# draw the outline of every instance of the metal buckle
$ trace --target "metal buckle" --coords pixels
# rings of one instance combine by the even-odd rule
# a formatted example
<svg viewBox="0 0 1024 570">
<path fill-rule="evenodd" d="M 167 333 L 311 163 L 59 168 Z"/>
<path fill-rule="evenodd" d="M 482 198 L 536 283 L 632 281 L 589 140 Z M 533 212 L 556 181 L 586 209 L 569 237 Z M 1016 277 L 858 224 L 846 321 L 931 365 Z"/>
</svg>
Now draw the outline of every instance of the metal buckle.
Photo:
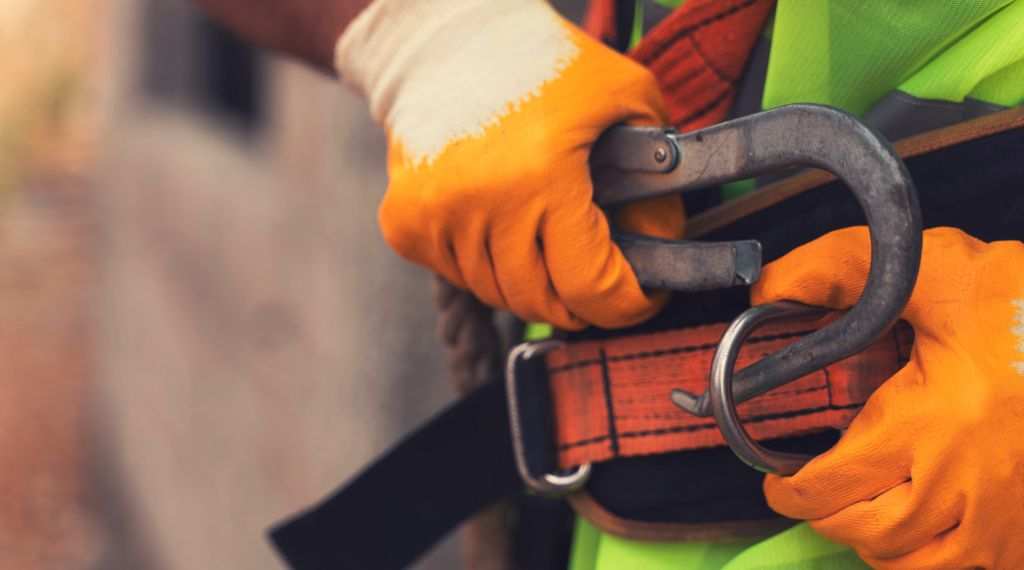
<svg viewBox="0 0 1024 570">
<path fill-rule="evenodd" d="M 541 495 L 557 497 L 566 495 L 581 489 L 589 479 L 593 466 L 589 463 L 582 464 L 569 473 L 548 473 L 538 478 L 531 475 L 527 463 L 520 419 L 517 385 L 516 366 L 520 359 L 527 360 L 564 345 L 561 341 L 551 340 L 539 342 L 528 342 L 517 345 L 509 354 L 506 367 L 506 391 L 514 456 L 518 473 L 530 490 Z"/>
</svg>

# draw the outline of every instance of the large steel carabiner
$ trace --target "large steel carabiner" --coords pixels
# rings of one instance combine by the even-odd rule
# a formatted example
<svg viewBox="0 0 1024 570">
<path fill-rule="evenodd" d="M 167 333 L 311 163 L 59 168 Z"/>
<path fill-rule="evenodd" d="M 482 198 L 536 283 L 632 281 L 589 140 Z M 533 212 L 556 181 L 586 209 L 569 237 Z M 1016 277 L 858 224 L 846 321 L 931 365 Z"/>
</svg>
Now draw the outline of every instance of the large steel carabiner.
<svg viewBox="0 0 1024 570">
<path fill-rule="evenodd" d="M 763 321 L 813 311 L 790 303 L 751 308 L 735 320 L 722 339 L 715 357 L 709 391 L 699 396 L 676 389 L 671 398 L 680 408 L 699 416 L 714 415 L 727 442 L 742 460 L 758 469 L 786 474 L 794 472 L 809 458 L 772 452 L 754 443 L 738 420 L 735 405 L 863 350 L 896 321 L 909 298 L 917 276 L 921 253 L 921 216 L 915 189 L 905 166 L 885 139 L 844 111 L 818 105 L 789 105 L 682 135 L 667 130 L 617 127 L 609 131 L 598 144 L 592 159 L 596 202 L 606 207 L 640 199 L 720 184 L 796 166 L 816 167 L 831 171 L 851 189 L 867 218 L 871 241 L 871 264 L 866 286 L 859 302 L 837 320 L 734 374 L 735 358 L 742 340 Z M 622 247 L 644 285 L 697 290 L 754 282 L 760 270 L 760 243 L 736 242 L 712 245 L 631 238 Z M 712 269 L 709 278 L 698 275 L 706 268 Z"/>
<path fill-rule="evenodd" d="M 871 265 L 866 286 L 857 304 L 837 320 L 734 374 L 733 369 L 741 343 L 756 327 L 770 319 L 819 315 L 824 310 L 787 302 L 754 307 L 737 317 L 723 335 L 713 360 L 708 391 L 699 396 L 676 389 L 670 396 L 679 407 L 700 417 L 714 415 L 725 440 L 740 459 L 759 470 L 789 475 L 811 458 L 767 450 L 749 437 L 738 417 L 736 405 L 863 350 L 896 321 L 909 298 L 919 269 L 922 243 L 921 216 L 915 189 L 905 165 L 883 138 L 845 112 L 818 105 L 790 105 L 685 134 L 659 128 L 613 127 L 601 137 L 590 156 L 596 202 L 606 208 L 637 200 L 717 185 L 797 166 L 822 168 L 833 173 L 849 187 L 866 215 L 871 239 Z M 715 243 L 663 240 L 617 234 L 616 240 L 644 286 L 694 292 L 754 283 L 761 273 L 761 244 L 755 240 Z M 533 476 L 527 466 L 518 426 L 512 423 L 516 463 L 525 482 L 540 493 L 567 493 L 585 484 L 591 466 L 579 466 L 572 474 Z M 517 384 L 513 368 L 520 358 L 544 348 L 526 343 L 510 354 L 506 383 L 511 416 L 518 419 Z"/>
</svg>

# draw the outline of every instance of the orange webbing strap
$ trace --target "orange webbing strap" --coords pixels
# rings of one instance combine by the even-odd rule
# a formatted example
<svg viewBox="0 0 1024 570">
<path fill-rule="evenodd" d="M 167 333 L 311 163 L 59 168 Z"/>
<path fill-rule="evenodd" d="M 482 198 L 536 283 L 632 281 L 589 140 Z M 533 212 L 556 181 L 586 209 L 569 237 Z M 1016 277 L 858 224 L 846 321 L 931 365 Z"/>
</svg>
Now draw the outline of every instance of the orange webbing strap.
<svg viewBox="0 0 1024 570">
<path fill-rule="evenodd" d="M 698 395 L 705 390 L 713 352 L 727 324 L 723 323 L 650 334 L 573 343 L 548 353 L 546 360 L 553 405 L 558 464 L 563 468 L 626 456 L 657 454 L 725 445 L 713 418 L 698 418 L 676 407 L 670 400 L 671 389 L 680 388 Z M 902 322 L 864 351 L 740 405 L 738 409 L 748 431 L 755 440 L 793 436 L 827 428 L 845 428 L 871 393 L 907 362 L 913 334 Z M 819 327 L 822 323 L 784 323 L 766 324 L 747 340 L 736 363 L 738 370 Z"/>
<path fill-rule="evenodd" d="M 684 132 L 709 126 L 725 120 L 735 98 L 737 86 L 749 57 L 774 4 L 774 0 L 689 0 L 647 33 L 643 40 L 628 54 L 653 72 L 665 97 L 671 125 Z"/>
<path fill-rule="evenodd" d="M 592 36 L 610 45 L 614 45 L 617 39 L 616 0 L 590 0 L 582 25 L 583 29 Z"/>
<path fill-rule="evenodd" d="M 648 67 L 656 77 L 667 102 L 670 123 L 682 132 L 703 128 L 725 120 L 735 98 L 737 84 L 774 4 L 774 0 L 688 0 L 646 34 L 640 42 L 628 55 Z M 584 22 L 584 30 L 610 44 L 616 43 L 616 0 L 591 0 Z"/>
</svg>

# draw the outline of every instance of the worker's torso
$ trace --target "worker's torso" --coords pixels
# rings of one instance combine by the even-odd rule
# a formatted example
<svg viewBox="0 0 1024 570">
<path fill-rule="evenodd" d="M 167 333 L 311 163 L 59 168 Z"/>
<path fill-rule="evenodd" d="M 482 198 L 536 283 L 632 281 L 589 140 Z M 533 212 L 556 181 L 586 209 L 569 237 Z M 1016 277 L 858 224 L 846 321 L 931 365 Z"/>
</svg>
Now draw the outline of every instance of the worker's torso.
<svg viewBox="0 0 1024 570">
<path fill-rule="evenodd" d="M 1024 103 L 1024 0 L 993 0 L 965 5 L 894 3 L 883 0 L 839 0 L 811 3 L 794 0 L 779 0 L 776 6 L 757 0 L 689 0 L 681 8 L 679 0 L 620 0 L 616 6 L 618 48 L 643 56 L 646 42 L 691 3 L 716 4 L 718 9 L 677 27 L 691 34 L 700 26 L 722 25 L 767 5 L 768 14 L 743 57 L 742 70 L 734 79 L 712 64 L 719 61 L 735 64 L 735 53 L 717 56 L 708 49 L 731 50 L 744 40 L 733 38 L 716 46 L 700 39 L 669 41 L 658 50 L 707 63 L 724 81 L 684 81 L 685 73 L 664 64 L 664 53 L 653 68 L 670 103 L 677 91 L 704 85 L 713 90 L 731 84 L 730 106 L 719 120 L 790 103 L 807 102 L 831 105 L 851 112 L 893 140 L 967 120 Z M 699 451 L 616 459 L 596 466 L 591 487 L 594 498 L 625 518 L 700 523 L 770 518 L 761 490 L 761 475 L 739 462 L 726 447 Z M 1001 176 L 1000 157 L 988 156 L 982 146 L 946 156 L 944 163 L 921 162 L 915 170 L 926 226 L 954 225 L 984 240 L 1024 239 L 1024 203 Z M 850 196 L 837 186 L 760 213 L 709 236 L 722 239 L 756 238 L 766 244 L 766 262 L 832 229 L 863 223 L 860 211 Z M 676 297 L 659 317 L 630 331 L 587 331 L 574 338 L 626 335 L 729 320 L 748 306 L 746 290 L 739 289 Z M 723 201 L 721 188 L 688 195 L 686 204 L 691 215 Z M 784 445 L 817 453 L 834 441 L 833 435 L 792 438 Z M 655 492 L 637 493 L 624 491 L 641 487 Z M 693 99 L 698 95 L 683 91 L 682 99 Z"/>
</svg>

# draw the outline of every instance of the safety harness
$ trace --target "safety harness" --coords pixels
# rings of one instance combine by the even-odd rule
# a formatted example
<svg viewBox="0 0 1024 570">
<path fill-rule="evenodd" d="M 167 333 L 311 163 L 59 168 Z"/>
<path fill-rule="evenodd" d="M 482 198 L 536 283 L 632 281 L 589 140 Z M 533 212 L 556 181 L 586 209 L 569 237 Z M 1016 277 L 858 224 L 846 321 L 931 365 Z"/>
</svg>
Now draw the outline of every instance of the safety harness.
<svg viewBox="0 0 1024 570">
<path fill-rule="evenodd" d="M 271 532 L 275 544 L 294 568 L 401 568 L 407 566 L 458 523 L 486 505 L 524 488 L 515 466 L 506 395 L 500 383 L 494 381 L 449 407 L 332 496 Z M 683 453 L 623 456 L 625 428 L 617 427 L 618 457 L 595 464 L 585 496 L 573 500 L 609 531 L 631 536 L 676 538 L 682 533 L 719 531 L 719 537 L 763 532 L 780 524 L 758 493 L 707 496 L 723 478 L 735 478 L 740 489 L 756 488 L 759 475 L 734 459 L 726 448 L 716 447 Z M 1024 109 L 1015 109 L 913 138 L 897 146 L 918 186 L 928 189 L 920 195 L 925 226 L 954 225 L 985 240 L 1023 238 L 1024 196 L 1019 187 L 1024 177 Z M 534 390 L 520 396 L 521 425 L 537 428 L 522 434 L 531 465 L 542 467 L 574 463 L 553 449 L 582 437 L 606 437 L 593 457 L 613 457 L 608 422 L 605 370 L 643 363 L 638 357 L 609 363 L 609 358 L 655 352 L 662 358 L 688 353 L 685 349 L 706 344 L 693 334 L 713 334 L 708 326 L 703 333 L 685 332 L 575 342 L 545 359 L 522 360 L 517 374 L 537 380 L 519 383 Z M 809 174 L 778 183 L 774 190 L 789 198 L 779 202 L 770 193 L 750 195 L 754 205 L 740 201 L 707 213 L 697 226 L 715 240 L 754 236 L 761 241 L 768 261 L 831 230 L 865 222 L 848 191 L 825 175 Z M 557 410 L 559 369 L 574 363 L 588 386 L 583 396 L 600 410 L 589 427 L 583 414 L 572 429 L 549 427 L 570 415 Z M 711 322 L 727 320 L 747 305 L 741 290 L 690 296 L 677 302 L 706 310 L 666 311 L 667 315 Z M 897 366 L 907 342 L 898 332 L 877 342 L 861 362 L 882 371 Z M 788 445 L 821 450 L 835 439 L 810 435 Z M 654 375 L 633 373 L 632 381 L 616 380 L 617 387 L 638 392 Z M 809 390 L 823 385 L 820 377 L 800 380 Z M 964 173 L 964 165 L 983 162 L 987 168 Z M 686 373 L 697 377 L 706 372 L 705 361 L 695 360 L 701 368 Z M 686 422 L 684 411 L 673 410 L 677 422 Z M 666 327 L 664 319 L 644 327 Z M 699 499 L 706 508 L 692 508 Z M 663 390 L 656 399 L 669 400 Z M 788 334 L 763 332 L 769 337 Z M 660 436 L 649 441 L 669 442 Z"/>
</svg>

